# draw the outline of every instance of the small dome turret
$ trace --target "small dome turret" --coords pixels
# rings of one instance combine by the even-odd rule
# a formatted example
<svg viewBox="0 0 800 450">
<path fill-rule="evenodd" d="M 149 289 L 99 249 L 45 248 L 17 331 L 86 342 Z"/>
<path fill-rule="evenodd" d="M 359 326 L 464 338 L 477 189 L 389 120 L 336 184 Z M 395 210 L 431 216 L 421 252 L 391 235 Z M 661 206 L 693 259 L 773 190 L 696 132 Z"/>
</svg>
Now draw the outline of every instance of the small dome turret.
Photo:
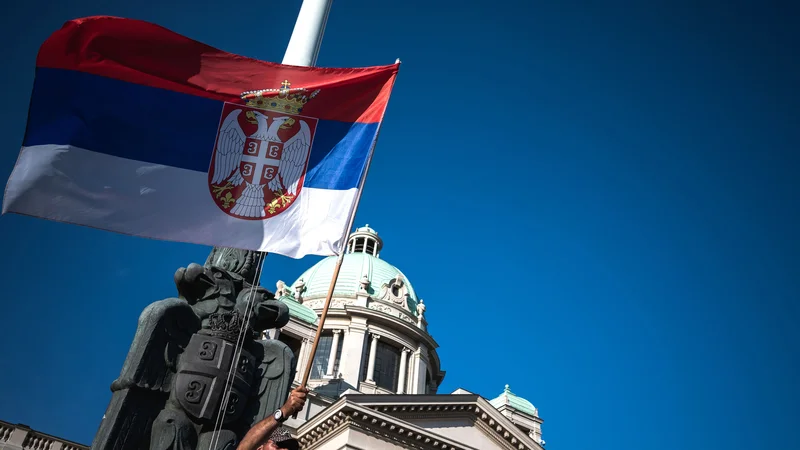
<svg viewBox="0 0 800 450">
<path fill-rule="evenodd" d="M 383 245 L 383 241 L 378 235 L 378 233 L 367 224 L 365 227 L 357 228 L 350 236 L 348 240 L 347 253 L 365 253 L 373 256 L 378 257 Z"/>
<path fill-rule="evenodd" d="M 411 283 L 399 269 L 379 257 L 383 242 L 374 229 L 367 225 L 356 229 L 350 236 L 334 291 L 334 296 L 353 298 L 364 296 L 394 304 L 406 311 L 406 316 L 415 323 L 418 322 L 418 298 Z M 309 269 L 289 288 L 296 293 L 295 297 L 315 308 L 319 307 L 327 294 L 337 258 L 332 256 L 320 261 Z"/>
<path fill-rule="evenodd" d="M 543 421 L 539 418 L 537 408 L 529 401 L 512 393 L 508 384 L 506 384 L 503 392 L 496 398 L 490 400 L 490 404 L 507 417 L 518 427 L 527 433 L 533 439 L 542 445 L 545 443 L 542 437 L 541 425 Z"/>
<path fill-rule="evenodd" d="M 427 332 L 426 305 L 417 295 L 410 281 L 401 270 L 379 256 L 384 243 L 374 229 L 367 225 L 355 229 L 349 236 L 344 254 L 325 258 L 310 267 L 290 286 L 278 281 L 277 290 L 283 295 L 280 299 L 289 306 L 293 325 L 284 328 L 279 336 L 289 343 L 298 360 L 298 371 L 311 366 L 309 386 L 322 395 L 334 398 L 350 391 L 368 394 L 435 394 L 444 377 L 436 349 L 438 345 Z M 310 344 L 315 339 L 313 325 L 323 327 L 314 356 L 310 357 Z M 325 306 L 328 300 L 330 318 L 320 325 L 318 317 Z M 330 287 L 335 272 L 336 276 L 332 292 Z"/>
<path fill-rule="evenodd" d="M 491 400 L 490 403 L 497 408 L 504 406 L 509 406 L 521 412 L 534 416 L 538 416 L 538 410 L 527 400 L 512 393 L 508 384 L 506 384 L 503 392 L 497 397 Z"/>
</svg>

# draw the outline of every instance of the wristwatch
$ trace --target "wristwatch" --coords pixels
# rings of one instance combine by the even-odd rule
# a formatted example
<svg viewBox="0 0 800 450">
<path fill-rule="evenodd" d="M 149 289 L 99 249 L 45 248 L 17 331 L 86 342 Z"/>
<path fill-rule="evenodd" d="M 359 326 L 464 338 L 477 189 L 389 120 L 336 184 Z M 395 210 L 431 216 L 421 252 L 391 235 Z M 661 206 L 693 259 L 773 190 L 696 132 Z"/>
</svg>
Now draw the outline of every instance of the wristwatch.
<svg viewBox="0 0 800 450">
<path fill-rule="evenodd" d="M 276 421 L 280 423 L 284 422 L 286 419 L 286 417 L 285 417 L 280 409 L 279 409 L 274 412 L 273 416 Z"/>
</svg>

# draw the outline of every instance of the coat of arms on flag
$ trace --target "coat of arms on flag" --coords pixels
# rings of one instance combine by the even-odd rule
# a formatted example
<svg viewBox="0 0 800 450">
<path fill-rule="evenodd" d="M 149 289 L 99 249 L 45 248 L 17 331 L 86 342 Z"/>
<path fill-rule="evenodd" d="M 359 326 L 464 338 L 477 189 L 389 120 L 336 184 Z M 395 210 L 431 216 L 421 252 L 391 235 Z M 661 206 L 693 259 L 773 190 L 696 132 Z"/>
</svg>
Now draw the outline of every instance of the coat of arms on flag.
<svg viewBox="0 0 800 450">
<path fill-rule="evenodd" d="M 310 151 L 318 119 L 299 115 L 304 105 L 318 94 L 319 89 L 310 93 L 304 89 L 289 89 L 290 85 L 287 79 L 275 96 L 263 96 L 266 91 L 242 96 L 248 99 L 245 106 L 225 102 L 209 171 L 209 187 L 215 203 L 227 214 L 241 219 L 260 220 L 270 218 L 288 209 L 301 192 L 307 168 Z"/>
</svg>

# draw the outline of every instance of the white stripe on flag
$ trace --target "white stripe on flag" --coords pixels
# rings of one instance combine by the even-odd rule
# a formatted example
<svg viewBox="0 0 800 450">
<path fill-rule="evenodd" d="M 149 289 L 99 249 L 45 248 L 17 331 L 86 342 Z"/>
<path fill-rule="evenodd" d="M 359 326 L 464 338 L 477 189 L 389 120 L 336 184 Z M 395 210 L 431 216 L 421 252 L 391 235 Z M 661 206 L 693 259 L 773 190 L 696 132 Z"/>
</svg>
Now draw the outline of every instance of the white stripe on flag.
<svg viewBox="0 0 800 450">
<path fill-rule="evenodd" d="M 43 145 L 23 148 L 6 188 L 3 204 L 3 213 L 10 212 L 103 229 L 143 237 L 266 251 L 296 258 L 308 255 L 334 255 L 337 249 L 358 189 L 336 190 L 304 188 L 293 206 L 275 217 L 265 220 L 241 220 L 227 215 L 212 201 L 206 173 L 115 157 L 75 147 L 59 145 Z"/>
</svg>

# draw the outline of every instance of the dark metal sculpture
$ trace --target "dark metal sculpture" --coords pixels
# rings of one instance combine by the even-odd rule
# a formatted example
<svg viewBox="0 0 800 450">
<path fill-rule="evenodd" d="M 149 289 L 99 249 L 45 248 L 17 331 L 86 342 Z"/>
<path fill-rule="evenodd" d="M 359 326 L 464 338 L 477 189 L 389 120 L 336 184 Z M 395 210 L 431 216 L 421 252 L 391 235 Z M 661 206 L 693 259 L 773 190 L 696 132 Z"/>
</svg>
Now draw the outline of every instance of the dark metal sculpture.
<svg viewBox="0 0 800 450">
<path fill-rule="evenodd" d="M 180 298 L 168 298 L 149 305 L 140 316 L 137 330 L 119 377 L 111 384 L 112 397 L 92 445 L 93 450 L 233 450 L 250 427 L 279 408 L 286 400 L 296 368 L 292 351 L 278 340 L 260 340 L 261 331 L 284 326 L 289 320 L 288 308 L 262 287 L 252 285 L 259 260 L 257 253 L 243 250 L 214 248 L 204 267 L 194 263 L 176 272 L 174 277 Z M 232 383 L 226 383 L 231 369 L 234 374 Z M 219 422 L 222 430 L 213 432 Z M 239 333 L 245 320 L 244 333 Z"/>
</svg>

